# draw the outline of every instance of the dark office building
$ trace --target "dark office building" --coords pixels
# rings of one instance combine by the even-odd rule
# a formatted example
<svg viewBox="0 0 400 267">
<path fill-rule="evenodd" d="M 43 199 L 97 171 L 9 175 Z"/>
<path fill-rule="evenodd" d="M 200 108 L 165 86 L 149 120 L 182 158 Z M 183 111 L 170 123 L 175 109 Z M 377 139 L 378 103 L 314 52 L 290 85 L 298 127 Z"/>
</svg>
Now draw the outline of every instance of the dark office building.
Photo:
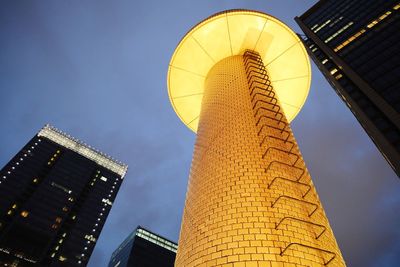
<svg viewBox="0 0 400 267">
<path fill-rule="evenodd" d="M 173 267 L 176 255 L 177 248 L 177 244 L 171 241 L 153 233 L 139 226 L 135 231 L 128 236 L 125 240 L 113 253 L 110 260 L 109 267 Z"/>
<path fill-rule="evenodd" d="M 98 151 L 50 126 L 46 125 L 39 133 L 32 138 L 0 172 L 0 266 L 85 266 L 93 250 L 127 169 L 126 165 L 116 161 Z"/>
<path fill-rule="evenodd" d="M 335 90 L 352 112 L 394 170 L 400 177 L 400 51 L 399 47 L 400 39 L 400 0 L 321 0 L 301 16 L 295 18 L 305 35 L 301 37 L 311 57 Z"/>
</svg>

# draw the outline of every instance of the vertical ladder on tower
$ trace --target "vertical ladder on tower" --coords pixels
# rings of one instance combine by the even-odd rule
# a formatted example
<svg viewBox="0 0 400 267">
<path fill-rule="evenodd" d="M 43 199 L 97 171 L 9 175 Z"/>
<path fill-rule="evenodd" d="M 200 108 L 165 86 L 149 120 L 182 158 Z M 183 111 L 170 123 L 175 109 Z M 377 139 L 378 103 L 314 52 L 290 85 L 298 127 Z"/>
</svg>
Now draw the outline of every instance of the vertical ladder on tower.
<svg viewBox="0 0 400 267">
<path fill-rule="evenodd" d="M 303 203 L 306 206 L 312 207 L 312 211 L 307 213 L 307 218 L 299 218 L 291 216 L 285 216 L 276 223 L 275 230 L 276 230 L 289 221 L 295 221 L 304 225 L 308 225 L 314 229 L 315 239 L 317 242 L 322 235 L 326 232 L 326 226 L 312 222 L 312 217 L 319 208 L 318 204 L 305 200 L 306 197 L 312 188 L 309 183 L 300 181 L 307 172 L 301 161 L 296 142 L 291 134 L 290 126 L 279 104 L 279 100 L 274 91 L 267 71 L 259 54 L 250 50 L 246 50 L 243 56 L 243 60 L 250 91 L 250 97 L 256 123 L 256 127 L 259 129 L 257 133 L 260 139 L 260 147 L 267 146 L 261 158 L 268 160 L 269 153 L 273 151 L 283 156 L 276 159 L 271 160 L 265 170 L 266 174 L 270 171 L 274 165 L 283 165 L 293 173 L 293 177 L 287 177 L 275 176 L 267 185 L 268 189 L 283 181 L 292 183 L 301 191 L 301 198 L 284 194 L 279 195 L 271 204 L 271 208 L 275 208 L 278 202 L 283 201 L 290 201 Z M 280 255 L 284 256 L 287 251 L 294 246 L 302 247 L 320 252 L 322 255 L 324 265 L 327 265 L 333 261 L 336 256 L 334 252 L 300 243 L 296 242 L 289 242 L 281 251 Z M 274 142 L 267 144 L 270 140 L 274 140 Z M 330 256 L 327 260 L 324 255 Z M 273 145 L 278 142 L 280 145 Z"/>
</svg>

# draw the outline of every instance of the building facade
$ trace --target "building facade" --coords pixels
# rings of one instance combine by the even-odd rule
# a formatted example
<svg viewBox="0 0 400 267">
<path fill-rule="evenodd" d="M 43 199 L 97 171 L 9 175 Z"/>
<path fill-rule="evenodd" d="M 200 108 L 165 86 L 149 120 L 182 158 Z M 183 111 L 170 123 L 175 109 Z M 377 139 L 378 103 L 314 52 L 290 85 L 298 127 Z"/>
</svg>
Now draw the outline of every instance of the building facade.
<svg viewBox="0 0 400 267">
<path fill-rule="evenodd" d="M 398 46 L 400 39 L 400 2 L 396 0 L 378 0 L 374 1 L 360 0 L 349 1 L 343 0 L 321 0 L 301 16 L 295 18 L 305 35 L 302 40 L 313 60 L 336 92 L 350 109 L 385 158 L 396 173 L 400 178 L 400 53 Z"/>
<path fill-rule="evenodd" d="M 126 165 L 122 164 L 51 126 L 46 125 L 5 165 L 0 174 L 0 265 L 8 266 L 86 266 L 117 193 L 127 169 Z"/>
<path fill-rule="evenodd" d="M 343 258 L 290 127 L 290 121 L 298 114 L 307 96 L 310 83 L 310 67 L 307 54 L 299 38 L 282 22 L 271 16 L 257 11 L 241 10 L 228 10 L 214 15 L 201 22 L 186 34 L 174 52 L 169 68 L 168 85 L 170 100 L 176 112 L 183 122 L 197 134 L 189 180 L 175 266 L 179 267 L 204 266 L 255 266 L 345 266 Z"/>
<path fill-rule="evenodd" d="M 108 266 L 113 267 L 173 267 L 176 255 L 177 248 L 177 244 L 169 240 L 149 231 L 139 225 L 134 232 L 129 235 L 113 253 Z"/>
</svg>

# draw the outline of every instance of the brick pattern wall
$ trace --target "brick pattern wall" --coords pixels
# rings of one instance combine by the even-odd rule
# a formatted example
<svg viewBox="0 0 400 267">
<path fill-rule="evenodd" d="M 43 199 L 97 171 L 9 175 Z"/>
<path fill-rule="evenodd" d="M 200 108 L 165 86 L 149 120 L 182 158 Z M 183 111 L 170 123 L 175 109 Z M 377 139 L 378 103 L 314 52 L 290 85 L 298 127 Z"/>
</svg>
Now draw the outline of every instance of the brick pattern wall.
<svg viewBox="0 0 400 267">
<path fill-rule="evenodd" d="M 190 174 L 177 255 L 175 265 L 180 267 L 199 266 L 261 267 L 266 266 L 345 266 L 343 259 L 294 138 L 291 130 L 283 114 L 279 115 L 279 102 L 265 96 L 274 91 L 265 81 L 267 76 L 254 77 L 252 70 L 261 70 L 259 66 L 249 68 L 249 60 L 257 66 L 257 55 L 248 55 L 247 60 L 242 56 L 229 57 L 217 63 L 209 73 L 206 80 L 199 125 Z"/>
</svg>

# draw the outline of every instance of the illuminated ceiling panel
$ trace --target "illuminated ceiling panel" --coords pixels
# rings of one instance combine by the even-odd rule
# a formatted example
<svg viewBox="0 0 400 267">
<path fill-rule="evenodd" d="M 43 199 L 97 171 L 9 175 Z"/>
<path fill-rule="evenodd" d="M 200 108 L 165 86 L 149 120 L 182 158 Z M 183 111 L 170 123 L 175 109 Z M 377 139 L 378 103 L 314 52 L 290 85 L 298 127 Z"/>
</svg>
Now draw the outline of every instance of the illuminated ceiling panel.
<svg viewBox="0 0 400 267">
<path fill-rule="evenodd" d="M 204 82 L 207 74 L 214 64 L 223 59 L 230 56 L 243 54 L 246 49 L 257 51 L 261 56 L 272 81 L 275 90 L 289 121 L 293 120 L 300 110 L 307 97 L 310 85 L 311 73 L 309 59 L 304 47 L 297 35 L 284 24 L 272 16 L 260 12 L 244 10 L 229 10 L 210 17 L 197 25 L 185 35 L 177 47 L 171 60 L 168 75 L 168 90 L 170 99 L 174 109 L 183 122 L 196 133 L 201 106 L 202 94 L 204 88 Z"/>
</svg>

